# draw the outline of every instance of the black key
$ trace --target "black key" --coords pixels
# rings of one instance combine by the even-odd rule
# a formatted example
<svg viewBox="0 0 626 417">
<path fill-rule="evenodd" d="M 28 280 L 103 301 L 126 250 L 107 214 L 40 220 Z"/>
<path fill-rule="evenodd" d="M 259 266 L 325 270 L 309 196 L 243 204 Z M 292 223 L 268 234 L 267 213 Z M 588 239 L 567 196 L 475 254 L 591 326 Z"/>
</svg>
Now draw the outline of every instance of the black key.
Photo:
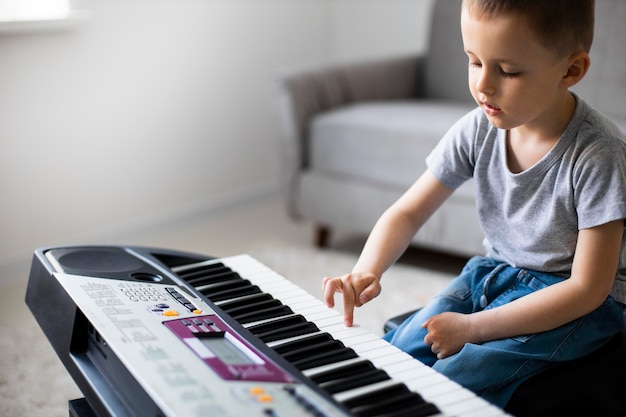
<svg viewBox="0 0 626 417">
<path fill-rule="evenodd" d="M 264 333 L 258 334 L 257 337 L 266 343 L 286 339 L 292 337 L 301 336 L 317 332 L 319 330 L 316 325 L 310 322 L 303 323 L 286 326 L 284 328 L 278 329 Z"/>
<path fill-rule="evenodd" d="M 300 370 L 308 369 L 349 359 L 357 358 L 358 356 L 353 350 L 345 347 L 340 341 L 334 340 L 330 334 L 326 333 L 321 333 L 288 342 L 272 348 Z"/>
<path fill-rule="evenodd" d="M 209 285 L 195 288 L 199 291 L 203 293 L 209 293 L 218 292 L 226 290 L 235 288 L 239 288 L 252 285 L 249 280 L 239 279 L 233 279 L 224 281 Z"/>
<path fill-rule="evenodd" d="M 278 319 L 268 322 L 248 327 L 247 330 L 256 335 L 258 335 L 277 330 L 281 330 L 283 328 L 294 325 L 307 323 L 307 321 L 301 314 L 291 316 Z"/>
<path fill-rule="evenodd" d="M 312 356 L 303 358 L 292 362 L 293 365 L 300 370 L 305 370 L 324 365 L 338 362 L 359 357 L 351 348 L 343 347 L 329 352 L 321 352 Z"/>
<path fill-rule="evenodd" d="M 323 383 L 352 376 L 357 373 L 359 373 L 377 368 L 368 360 L 361 361 L 345 365 L 326 371 L 317 374 L 310 377 L 310 379 L 319 385 Z"/>
<path fill-rule="evenodd" d="M 329 340 L 318 343 L 312 344 L 295 349 L 285 353 L 282 355 L 286 360 L 291 361 L 295 361 L 315 355 L 322 353 L 330 353 L 334 350 L 339 350 L 345 347 L 343 343 L 337 340 Z"/>
<path fill-rule="evenodd" d="M 398 396 L 412 392 L 402 383 L 398 383 L 393 385 L 388 386 L 381 389 L 351 398 L 343 402 L 343 403 L 347 408 L 352 409 L 362 406 L 374 404 L 396 396 Z"/>
<path fill-rule="evenodd" d="M 319 329 L 314 323 L 308 322 L 302 315 L 292 315 L 254 326 L 249 327 L 248 330 L 264 342 L 267 343 L 292 337 L 305 335 L 319 331 Z"/>
<path fill-rule="evenodd" d="M 329 341 L 334 340 L 330 334 L 326 333 L 322 333 L 310 336 L 284 343 L 280 345 L 273 347 L 276 352 L 282 355 L 294 350 L 300 349 L 300 348 L 323 342 L 324 341 Z"/>
<path fill-rule="evenodd" d="M 212 301 L 215 302 L 223 301 L 245 296 L 250 295 L 257 294 L 263 292 L 255 285 L 238 288 L 234 288 L 218 292 L 200 291 L 200 292 Z"/>
<path fill-rule="evenodd" d="M 342 342 L 335 340 L 327 333 L 323 333 L 283 344 L 274 348 L 278 352 L 288 361 L 301 370 L 309 369 L 315 367 L 358 357 L 358 355 L 351 349 L 344 346 Z"/>
<path fill-rule="evenodd" d="M 226 269 L 216 273 L 209 274 L 211 275 L 203 274 L 201 271 L 196 274 L 197 276 L 187 280 L 189 284 L 195 287 L 199 287 L 219 282 L 230 280 L 242 279 L 239 275 L 231 270 Z"/>
<path fill-rule="evenodd" d="M 219 273 L 225 270 L 231 270 L 222 263 L 215 263 L 215 264 L 196 266 L 177 273 L 177 275 L 186 281 L 190 281 L 189 280 L 199 276 L 200 274 L 208 276 L 215 273 Z"/>
<path fill-rule="evenodd" d="M 220 303 L 219 306 L 222 310 L 227 311 L 234 308 L 247 305 L 251 303 L 254 303 L 267 300 L 271 300 L 274 298 L 270 294 L 264 293 L 255 294 L 250 296 L 240 298 Z"/>
<path fill-rule="evenodd" d="M 383 415 L 394 415 L 393 413 L 403 412 L 409 409 L 413 410 L 414 415 L 423 415 L 424 411 L 429 412 L 432 410 L 429 403 L 424 402 L 421 396 L 412 392 L 407 392 L 400 395 L 397 395 L 378 402 L 376 404 L 357 407 L 350 410 L 353 415 L 360 417 L 377 417 Z"/>
<path fill-rule="evenodd" d="M 389 375 L 384 371 L 376 368 L 367 370 L 342 378 L 320 384 L 319 386 L 330 394 L 334 394 L 356 388 L 372 384 L 390 379 Z"/>
<path fill-rule="evenodd" d="M 232 317 L 240 323 L 243 324 L 249 323 L 262 320 L 286 316 L 294 313 L 288 306 L 280 305 L 271 307 L 252 312 L 242 314 L 238 315 L 232 315 Z"/>
<path fill-rule="evenodd" d="M 376 414 L 375 417 L 427 417 L 437 415 L 441 413 L 441 412 L 434 404 L 430 403 L 424 403 L 424 404 L 407 407 L 400 409 L 395 411 L 385 412 L 381 414 Z"/>
<path fill-rule="evenodd" d="M 240 316 L 249 313 L 269 308 L 283 305 L 280 301 L 272 298 L 272 299 L 253 302 L 249 302 L 235 307 L 225 308 L 223 304 L 219 307 L 233 317 Z"/>
</svg>

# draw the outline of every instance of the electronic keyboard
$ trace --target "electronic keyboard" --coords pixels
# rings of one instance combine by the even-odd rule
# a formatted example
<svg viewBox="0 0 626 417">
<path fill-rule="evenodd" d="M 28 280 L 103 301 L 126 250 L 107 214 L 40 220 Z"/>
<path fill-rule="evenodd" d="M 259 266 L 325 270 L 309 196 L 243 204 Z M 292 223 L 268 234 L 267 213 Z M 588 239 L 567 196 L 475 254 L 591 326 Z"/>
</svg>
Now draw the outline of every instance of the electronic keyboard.
<svg viewBox="0 0 626 417">
<path fill-rule="evenodd" d="M 361 327 L 345 327 L 341 314 L 248 255 L 219 258 L 163 249 L 117 246 L 68 246 L 43 248 L 35 250 L 26 295 L 26 302 L 57 354 L 83 394 L 93 415 L 100 417 L 215 417 L 310 417 L 505 416 L 505 412 L 428 367 Z"/>
</svg>

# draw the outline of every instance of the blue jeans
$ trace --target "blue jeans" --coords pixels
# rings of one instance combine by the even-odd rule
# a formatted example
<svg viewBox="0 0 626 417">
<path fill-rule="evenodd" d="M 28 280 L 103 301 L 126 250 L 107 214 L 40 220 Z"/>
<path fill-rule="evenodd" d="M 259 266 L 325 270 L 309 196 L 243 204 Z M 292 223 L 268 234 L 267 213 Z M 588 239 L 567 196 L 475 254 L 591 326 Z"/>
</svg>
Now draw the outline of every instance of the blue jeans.
<svg viewBox="0 0 626 417">
<path fill-rule="evenodd" d="M 504 407 L 517 387 L 526 379 L 556 363 L 581 357 L 599 348 L 624 327 L 623 306 L 609 297 L 599 308 L 585 316 L 551 331 L 486 342 L 479 345 L 467 343 L 458 353 L 439 361 L 423 340 L 427 332 L 421 325 L 431 316 L 448 311 L 467 314 L 500 306 L 528 294 L 563 280 L 564 278 L 549 274 L 512 267 L 489 258 L 475 257 L 470 259 L 458 276 L 423 308 L 410 317 L 398 327 L 385 335 L 384 339 L 446 376 L 498 406 Z"/>
</svg>

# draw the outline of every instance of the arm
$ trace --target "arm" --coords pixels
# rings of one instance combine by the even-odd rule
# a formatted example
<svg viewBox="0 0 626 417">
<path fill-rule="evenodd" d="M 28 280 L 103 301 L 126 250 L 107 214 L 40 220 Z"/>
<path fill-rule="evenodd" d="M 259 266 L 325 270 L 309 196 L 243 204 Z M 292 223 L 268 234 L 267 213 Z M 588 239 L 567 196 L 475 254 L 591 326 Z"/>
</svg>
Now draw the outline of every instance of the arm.
<svg viewBox="0 0 626 417">
<path fill-rule="evenodd" d="M 458 352 L 465 343 L 478 343 L 520 335 L 537 333 L 554 329 L 593 311 L 605 301 L 611 290 L 617 269 L 624 225 L 624 220 L 618 220 L 596 227 L 580 230 L 570 278 L 497 308 L 468 315 L 445 313 L 433 317 L 423 324 L 429 330 L 424 342 L 442 358 Z"/>
<path fill-rule="evenodd" d="M 427 170 L 405 194 L 387 210 L 383 214 L 377 222 L 369 236 L 358 260 L 351 273 L 338 277 L 327 277 L 323 279 L 324 298 L 329 307 L 334 307 L 334 295 L 337 291 L 343 294 L 344 310 L 344 317 L 347 325 L 351 327 L 353 320 L 353 310 L 355 306 L 359 307 L 379 294 L 381 289 L 379 282 L 383 273 L 392 265 L 407 248 L 412 238 L 418 230 L 441 204 L 452 194 L 453 190 L 445 186 L 440 182 Z"/>
</svg>

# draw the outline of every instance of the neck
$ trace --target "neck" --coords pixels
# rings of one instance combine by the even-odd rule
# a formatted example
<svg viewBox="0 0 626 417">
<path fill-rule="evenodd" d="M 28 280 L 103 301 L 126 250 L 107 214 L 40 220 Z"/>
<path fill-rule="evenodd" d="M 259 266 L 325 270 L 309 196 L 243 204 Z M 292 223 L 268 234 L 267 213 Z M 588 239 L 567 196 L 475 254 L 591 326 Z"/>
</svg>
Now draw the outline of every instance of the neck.
<svg viewBox="0 0 626 417">
<path fill-rule="evenodd" d="M 523 125 L 510 130 L 515 137 L 536 142 L 555 142 L 560 138 L 570 121 L 576 109 L 576 99 L 569 91 L 555 102 L 554 111 L 545 115 L 540 119 L 531 124 Z"/>
</svg>

